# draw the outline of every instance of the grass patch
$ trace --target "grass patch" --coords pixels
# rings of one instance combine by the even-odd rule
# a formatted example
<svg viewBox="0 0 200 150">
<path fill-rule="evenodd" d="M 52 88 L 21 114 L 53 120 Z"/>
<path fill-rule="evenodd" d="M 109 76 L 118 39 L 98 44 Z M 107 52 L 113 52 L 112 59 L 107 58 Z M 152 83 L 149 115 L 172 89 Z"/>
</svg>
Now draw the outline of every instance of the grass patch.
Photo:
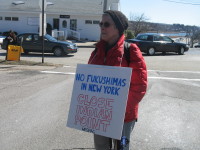
<svg viewBox="0 0 200 150">
<path fill-rule="evenodd" d="M 36 66 L 57 66 L 55 67 L 63 66 L 59 64 L 45 63 L 40 62 L 26 61 L 22 60 L 18 61 L 9 61 L 0 59 L 0 65 L 21 65 Z"/>
</svg>

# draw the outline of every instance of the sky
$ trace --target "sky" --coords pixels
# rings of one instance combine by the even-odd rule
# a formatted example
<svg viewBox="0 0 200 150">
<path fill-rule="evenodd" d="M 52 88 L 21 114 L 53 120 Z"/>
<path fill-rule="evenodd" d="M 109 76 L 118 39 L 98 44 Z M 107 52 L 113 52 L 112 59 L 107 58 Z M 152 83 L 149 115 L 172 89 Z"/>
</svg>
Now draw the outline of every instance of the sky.
<svg viewBox="0 0 200 150">
<path fill-rule="evenodd" d="M 129 20 L 131 15 L 132 16 L 141 16 L 141 14 L 145 14 L 144 15 L 148 20 L 146 21 L 156 23 L 177 24 L 179 24 L 200 26 L 200 0 L 120 0 L 120 10 L 126 15 Z"/>
</svg>

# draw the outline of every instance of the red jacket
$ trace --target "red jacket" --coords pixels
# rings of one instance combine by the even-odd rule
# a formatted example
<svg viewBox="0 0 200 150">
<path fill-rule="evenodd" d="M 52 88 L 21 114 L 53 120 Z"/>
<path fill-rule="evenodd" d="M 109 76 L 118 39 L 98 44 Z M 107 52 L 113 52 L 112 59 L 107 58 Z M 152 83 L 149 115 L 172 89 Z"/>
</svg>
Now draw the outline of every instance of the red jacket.
<svg viewBox="0 0 200 150">
<path fill-rule="evenodd" d="M 146 65 L 144 59 L 140 50 L 135 44 L 131 44 L 130 47 L 130 63 L 128 64 L 126 59 L 124 55 L 123 57 L 124 51 L 124 42 L 125 38 L 124 35 L 122 35 L 116 45 L 108 51 L 106 57 L 105 54 L 105 49 L 106 43 L 103 41 L 98 42 L 96 46 L 97 51 L 93 51 L 88 62 L 88 64 L 104 65 L 113 66 L 120 66 L 120 62 L 122 67 L 129 67 L 133 68 L 130 86 L 127 105 L 126 108 L 125 118 L 124 122 L 129 122 L 134 120 L 137 119 L 138 115 L 138 107 L 139 103 L 142 99 L 146 92 L 147 86 L 147 74 Z"/>
</svg>

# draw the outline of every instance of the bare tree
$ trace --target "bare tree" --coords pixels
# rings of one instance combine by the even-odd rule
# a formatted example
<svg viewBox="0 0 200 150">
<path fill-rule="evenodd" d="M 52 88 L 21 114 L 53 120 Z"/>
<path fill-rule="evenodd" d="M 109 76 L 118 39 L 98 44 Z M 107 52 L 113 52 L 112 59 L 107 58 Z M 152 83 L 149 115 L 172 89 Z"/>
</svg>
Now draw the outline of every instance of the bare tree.
<svg viewBox="0 0 200 150">
<path fill-rule="evenodd" d="M 200 40 L 200 28 L 195 28 L 193 31 L 193 33 L 191 37 L 191 46 L 189 47 L 193 47 L 194 43 Z"/>
<path fill-rule="evenodd" d="M 145 22 L 149 19 L 144 15 L 144 13 L 139 15 L 135 15 L 131 13 L 130 14 L 130 23 L 129 27 L 133 32 L 136 37 L 139 33 L 148 31 L 148 29 L 149 27 L 147 22 Z"/>
<path fill-rule="evenodd" d="M 187 35 L 190 39 L 190 47 L 193 47 L 194 43 L 200 41 L 200 27 L 194 26 L 186 26 Z"/>
</svg>

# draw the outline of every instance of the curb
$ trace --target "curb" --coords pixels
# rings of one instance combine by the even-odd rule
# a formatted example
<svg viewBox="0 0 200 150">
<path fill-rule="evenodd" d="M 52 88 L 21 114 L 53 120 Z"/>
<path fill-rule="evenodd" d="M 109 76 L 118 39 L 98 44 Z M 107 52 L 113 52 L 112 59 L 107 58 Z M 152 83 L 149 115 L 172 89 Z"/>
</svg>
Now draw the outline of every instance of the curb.
<svg viewBox="0 0 200 150">
<path fill-rule="evenodd" d="M 93 45 L 89 46 L 91 45 L 83 46 L 85 45 L 79 45 L 81 46 L 77 45 L 78 48 L 95 48 L 95 46 Z"/>
</svg>

